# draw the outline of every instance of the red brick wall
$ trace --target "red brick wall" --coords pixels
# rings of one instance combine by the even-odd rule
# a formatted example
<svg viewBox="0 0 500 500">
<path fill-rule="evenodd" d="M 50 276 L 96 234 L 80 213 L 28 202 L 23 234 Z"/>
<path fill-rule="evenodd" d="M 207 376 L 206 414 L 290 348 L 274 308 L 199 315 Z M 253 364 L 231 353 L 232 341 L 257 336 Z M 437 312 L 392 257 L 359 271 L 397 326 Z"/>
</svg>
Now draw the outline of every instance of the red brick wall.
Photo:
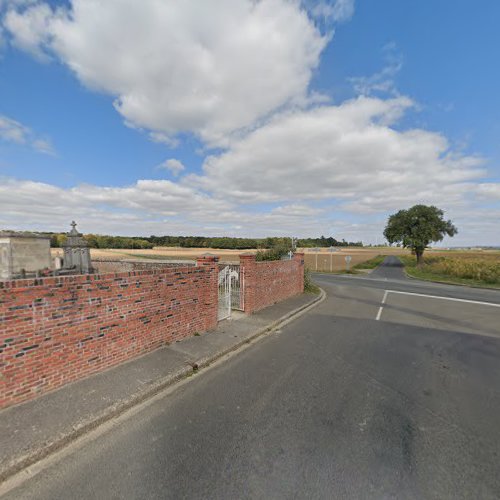
<svg viewBox="0 0 500 500">
<path fill-rule="evenodd" d="M 271 261 L 255 262 L 255 255 L 240 255 L 240 263 L 242 267 L 242 271 L 244 283 L 244 311 L 249 314 L 296 295 L 303 293 L 304 287 L 304 255 L 301 253 L 295 253 L 292 260 L 284 261 Z"/>
<path fill-rule="evenodd" d="M 198 259 L 198 266 L 170 268 L 157 270 L 110 274 L 22 280 L 0 283 L 0 408 L 21 402 L 174 341 L 215 327 L 217 323 L 217 267 L 215 258 Z"/>
</svg>

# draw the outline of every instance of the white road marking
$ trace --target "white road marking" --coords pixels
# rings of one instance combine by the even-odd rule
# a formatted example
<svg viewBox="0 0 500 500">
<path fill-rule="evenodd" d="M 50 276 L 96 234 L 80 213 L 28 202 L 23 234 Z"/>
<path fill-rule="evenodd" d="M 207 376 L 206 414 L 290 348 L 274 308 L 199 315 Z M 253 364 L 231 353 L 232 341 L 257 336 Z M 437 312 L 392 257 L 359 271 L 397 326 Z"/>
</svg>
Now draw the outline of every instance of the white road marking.
<svg viewBox="0 0 500 500">
<path fill-rule="evenodd" d="M 382 302 L 377 314 L 376 319 L 378 321 L 379 321 L 383 310 L 384 304 L 385 304 L 388 293 L 388 291 L 386 290 L 383 297 Z"/>
<path fill-rule="evenodd" d="M 386 290 L 386 294 L 391 293 L 405 295 L 423 297 L 425 298 L 438 299 L 466 303 L 496 307 L 500 308 L 500 304 L 488 302 L 475 301 L 471 300 L 439 296 L 423 294 L 407 292 L 391 290 Z"/>
</svg>

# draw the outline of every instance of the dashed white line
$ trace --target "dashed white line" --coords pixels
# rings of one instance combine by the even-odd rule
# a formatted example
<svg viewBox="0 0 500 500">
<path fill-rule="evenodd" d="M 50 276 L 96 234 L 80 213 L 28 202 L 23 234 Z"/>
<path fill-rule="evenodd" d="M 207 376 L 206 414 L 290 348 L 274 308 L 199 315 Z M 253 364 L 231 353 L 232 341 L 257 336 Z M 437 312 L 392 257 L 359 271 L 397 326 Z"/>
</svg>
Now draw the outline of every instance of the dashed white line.
<svg viewBox="0 0 500 500">
<path fill-rule="evenodd" d="M 376 319 L 378 321 L 379 321 L 385 304 L 388 293 L 388 291 L 386 290 L 383 297 L 382 302 L 377 314 Z"/>
</svg>

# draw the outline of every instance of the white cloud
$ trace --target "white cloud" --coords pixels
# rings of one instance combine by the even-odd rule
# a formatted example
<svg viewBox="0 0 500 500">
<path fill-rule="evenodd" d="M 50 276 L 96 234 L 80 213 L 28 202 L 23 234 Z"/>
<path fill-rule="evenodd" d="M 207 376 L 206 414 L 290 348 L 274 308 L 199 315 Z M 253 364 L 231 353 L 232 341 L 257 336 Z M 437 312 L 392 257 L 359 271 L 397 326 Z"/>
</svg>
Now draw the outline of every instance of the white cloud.
<svg viewBox="0 0 500 500">
<path fill-rule="evenodd" d="M 310 8 L 311 14 L 315 17 L 323 18 L 327 20 L 332 20 L 336 22 L 341 22 L 349 20 L 354 15 L 355 5 L 355 0 L 344 0 L 322 1 L 324 0 L 316 1 L 306 0 L 305 4 Z"/>
<path fill-rule="evenodd" d="M 35 139 L 32 144 L 33 148 L 42 153 L 53 155 L 55 155 L 55 151 L 52 145 L 49 140 L 43 139 Z"/>
<path fill-rule="evenodd" d="M 277 116 L 266 125 L 233 144 L 229 150 L 219 155 L 210 157 L 204 162 L 204 176 L 186 176 L 184 181 L 193 183 L 208 191 L 243 203 L 278 202 L 293 200 L 340 200 L 345 208 L 354 212 L 366 212 L 390 210 L 401 205 L 424 200 L 457 203 L 463 198 L 467 183 L 484 175 L 480 158 L 461 155 L 451 151 L 445 136 L 418 129 L 399 132 L 394 126 L 403 113 L 414 104 L 408 98 L 400 97 L 389 100 L 361 98 L 346 102 L 339 106 L 323 106 L 312 110 L 289 113 Z"/>
<path fill-rule="evenodd" d="M 163 144 L 169 147 L 170 148 L 174 148 L 178 146 L 179 144 L 179 140 L 171 137 L 166 134 L 159 132 L 150 132 L 149 137 L 152 142 Z"/>
<path fill-rule="evenodd" d="M 474 189 L 477 194 L 481 199 L 495 201 L 500 201 L 500 183 L 490 182 L 492 183 L 480 183 L 475 186 Z"/>
<path fill-rule="evenodd" d="M 30 133 L 29 128 L 23 125 L 19 122 L 8 117 L 0 115 L 0 138 L 5 141 L 9 142 L 13 142 L 19 144 L 24 144 L 28 141 L 28 137 Z"/>
<path fill-rule="evenodd" d="M 10 9 L 5 16 L 4 26 L 12 35 L 13 44 L 20 49 L 30 53 L 40 61 L 48 61 L 49 57 L 44 48 L 51 41 L 51 25 L 58 17 L 46 3 L 30 5 L 26 11 L 21 14 L 16 10 Z M 11 3 L 12 8 L 17 5 L 15 3 Z M 25 2 L 20 4 L 24 6 Z"/>
<path fill-rule="evenodd" d="M 394 42 L 389 42 L 382 49 L 385 65 L 380 71 L 372 75 L 368 76 L 350 77 L 349 81 L 353 86 L 356 93 L 360 95 L 370 96 L 376 94 L 383 94 L 398 95 L 395 79 L 403 67 L 403 58 Z"/>
<path fill-rule="evenodd" d="M 185 167 L 182 162 L 176 159 L 169 159 L 158 165 L 158 167 L 156 168 L 170 171 L 173 175 L 177 176 L 178 175 L 183 171 L 185 170 Z"/>
<path fill-rule="evenodd" d="M 198 211 L 212 217 L 229 209 L 228 203 L 211 198 L 188 187 L 177 184 L 167 180 L 139 180 L 133 185 L 121 187 L 104 187 L 85 184 L 66 189 L 45 183 L 5 178 L 0 184 L 1 213 L 4 218 L 10 217 L 12 224 L 23 213 L 33 225 L 43 220 L 44 225 L 51 216 L 56 220 L 65 220 L 69 214 L 76 217 L 80 214 L 99 212 L 108 214 L 118 211 L 141 215 L 144 220 L 168 217 L 184 216 Z"/>
<path fill-rule="evenodd" d="M 0 115 L 0 140 L 22 145 L 28 145 L 39 152 L 53 155 L 55 152 L 53 147 L 48 139 L 37 138 L 30 128 L 15 120 L 4 115 Z"/>
<path fill-rule="evenodd" d="M 0 228 L 48 230 L 65 230 L 70 219 L 76 219 L 83 231 L 112 234 L 137 235 L 160 234 L 203 234 L 236 235 L 295 234 L 299 227 L 306 225 L 308 233 L 314 234 L 324 228 L 324 218 L 321 210 L 313 209 L 306 205 L 285 207 L 263 212 L 256 227 L 254 212 L 245 211 L 226 201 L 214 198 L 188 187 L 169 181 L 141 180 L 131 186 L 115 187 L 105 187 L 90 185 L 81 185 L 66 189 L 44 183 L 5 178 L 0 180 Z"/>
<path fill-rule="evenodd" d="M 307 202 L 284 203 L 275 208 L 259 207 L 257 212 L 253 209 L 200 192 L 193 188 L 169 181 L 141 180 L 129 186 L 108 186 L 82 185 L 69 188 L 63 188 L 45 183 L 4 178 L 0 182 L 0 228 L 61 231 L 67 230 L 69 221 L 76 218 L 82 231 L 98 233 L 131 235 L 168 234 L 196 234 L 242 236 L 294 235 L 304 236 L 333 235 L 339 239 L 373 241 L 382 241 L 382 232 L 388 212 L 382 207 L 379 212 L 347 215 L 339 210 L 333 201 L 320 208 L 311 205 Z M 467 191 L 473 191 L 475 185 L 465 184 L 455 193 L 459 203 L 449 203 L 452 184 L 444 187 L 442 198 L 438 206 L 445 208 L 448 216 L 457 224 L 460 234 L 449 243 L 454 245 L 500 243 L 497 230 L 500 208 L 481 208 L 475 204 L 466 201 Z M 398 193 L 394 190 L 385 192 L 386 197 L 391 196 L 400 203 L 396 209 L 410 205 L 404 196 L 398 199 Z"/>
<path fill-rule="evenodd" d="M 383 211 L 375 214 L 352 215 L 347 218 L 332 203 L 327 207 L 317 208 L 307 202 L 297 203 L 285 203 L 275 208 L 260 207 L 258 212 L 202 193 L 192 188 L 169 181 L 140 180 L 129 186 L 106 186 L 82 185 L 69 188 L 62 188 L 44 183 L 5 178 L 0 180 L 0 228 L 62 231 L 67 230 L 69 221 L 76 218 L 82 231 L 95 233 L 133 235 L 166 234 L 185 234 L 251 236 L 283 235 L 316 236 L 323 234 L 354 241 L 382 241 L 382 233 L 387 213 Z M 450 241 L 452 245 L 499 243 L 497 230 L 500 213 L 500 207 L 484 209 L 463 203 L 466 189 L 459 190 L 461 204 L 446 206 L 449 194 L 443 194 L 443 199 L 439 206 L 447 209 L 446 216 L 452 218 L 460 230 L 459 236 Z M 396 207 L 407 206 L 407 199 L 400 199 L 403 204 Z"/>
<path fill-rule="evenodd" d="M 285 0 L 218 0 L 216 4 L 194 0 L 177 1 L 137 0 L 72 0 L 70 10 L 54 10 L 45 2 L 17 11 L 11 10 L 4 21 L 15 45 L 42 58 L 50 52 L 68 65 L 85 85 L 116 97 L 115 107 L 128 123 L 171 137 L 180 132 L 193 132 L 209 143 L 218 143 L 232 132 L 249 127 L 281 106 L 306 100 L 309 81 L 328 38 L 321 35 L 298 2 Z"/>
</svg>

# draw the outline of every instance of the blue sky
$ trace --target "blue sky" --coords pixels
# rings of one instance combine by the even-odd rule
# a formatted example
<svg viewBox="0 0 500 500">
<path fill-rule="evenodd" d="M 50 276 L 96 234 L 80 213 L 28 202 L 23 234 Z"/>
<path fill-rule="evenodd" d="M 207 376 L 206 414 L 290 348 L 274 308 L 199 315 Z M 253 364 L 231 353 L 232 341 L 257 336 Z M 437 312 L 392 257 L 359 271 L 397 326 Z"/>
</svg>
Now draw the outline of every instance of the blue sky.
<svg viewBox="0 0 500 500">
<path fill-rule="evenodd" d="M 186 234 L 249 236 L 285 235 L 328 236 L 379 243 L 388 214 L 416 203 L 437 204 L 458 225 L 459 235 L 444 244 L 466 245 L 500 244 L 500 100 L 497 96 L 500 79 L 498 59 L 500 4 L 491 0 L 476 5 L 464 0 L 405 2 L 398 0 L 359 1 L 219 0 L 211 2 L 163 0 L 72 0 L 68 2 L 28 0 L 0 0 L 0 228 L 62 231 L 74 217 L 85 232 L 131 235 Z"/>
</svg>

